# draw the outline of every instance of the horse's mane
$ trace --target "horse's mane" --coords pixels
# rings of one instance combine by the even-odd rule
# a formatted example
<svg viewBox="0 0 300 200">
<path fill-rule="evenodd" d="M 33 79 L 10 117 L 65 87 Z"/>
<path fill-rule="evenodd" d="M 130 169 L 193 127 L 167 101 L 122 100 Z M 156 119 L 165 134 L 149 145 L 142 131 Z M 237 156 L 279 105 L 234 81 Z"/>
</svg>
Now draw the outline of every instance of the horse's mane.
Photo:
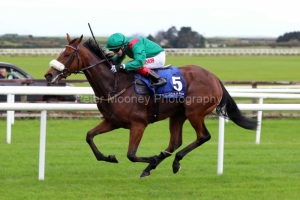
<svg viewBox="0 0 300 200">
<path fill-rule="evenodd" d="M 114 53 L 110 51 L 106 50 L 103 48 L 99 46 L 98 48 L 98 46 L 93 39 L 89 38 L 88 40 L 83 43 L 83 46 L 90 50 L 93 53 L 98 57 L 101 59 L 104 59 L 104 56 L 109 59 L 111 59 L 114 55 Z"/>
</svg>

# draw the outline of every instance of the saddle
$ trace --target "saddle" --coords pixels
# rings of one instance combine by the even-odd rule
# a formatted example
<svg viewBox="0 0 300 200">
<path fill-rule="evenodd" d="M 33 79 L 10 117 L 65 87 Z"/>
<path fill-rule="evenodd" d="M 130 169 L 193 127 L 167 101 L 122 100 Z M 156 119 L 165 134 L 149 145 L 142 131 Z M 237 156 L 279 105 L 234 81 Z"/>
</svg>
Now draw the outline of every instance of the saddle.
<svg viewBox="0 0 300 200">
<path fill-rule="evenodd" d="M 134 73 L 134 83 L 135 81 L 134 88 L 136 93 L 142 95 L 150 95 L 153 100 L 153 118 L 151 122 L 152 123 L 154 123 L 158 118 L 159 108 L 158 99 L 163 99 L 161 98 L 170 99 L 184 99 L 186 95 L 186 89 L 185 82 L 182 75 L 181 71 L 176 67 L 170 65 L 164 66 L 166 67 L 155 69 L 155 70 L 160 76 L 161 77 L 166 79 L 167 83 L 165 85 L 155 88 L 157 87 L 151 87 L 151 81 L 143 76 L 137 73 Z"/>
<path fill-rule="evenodd" d="M 135 88 L 135 92 L 138 94 L 144 95 L 148 94 L 152 96 L 158 95 L 162 95 L 164 99 L 165 98 L 185 98 L 186 92 L 185 82 L 183 78 L 182 74 L 178 67 L 172 66 L 166 66 L 168 67 L 159 68 L 154 70 L 159 74 L 159 76 L 163 78 L 168 82 L 164 85 L 156 88 L 157 87 L 151 87 L 151 81 L 147 78 L 137 73 L 134 74 Z"/>
<path fill-rule="evenodd" d="M 148 89 L 145 83 L 138 77 L 136 73 L 134 73 L 135 90 L 135 92 L 138 94 L 142 94 L 144 95 L 149 94 Z"/>
<path fill-rule="evenodd" d="M 135 90 L 136 93 L 138 94 L 147 95 L 147 94 L 149 95 L 150 93 L 148 84 L 146 84 L 144 80 L 146 78 L 142 78 L 142 76 L 137 73 L 134 73 Z M 165 66 L 160 68 L 152 69 L 153 70 L 158 73 L 159 70 L 164 70 L 168 69 L 173 66 L 170 64 L 169 64 Z"/>
</svg>

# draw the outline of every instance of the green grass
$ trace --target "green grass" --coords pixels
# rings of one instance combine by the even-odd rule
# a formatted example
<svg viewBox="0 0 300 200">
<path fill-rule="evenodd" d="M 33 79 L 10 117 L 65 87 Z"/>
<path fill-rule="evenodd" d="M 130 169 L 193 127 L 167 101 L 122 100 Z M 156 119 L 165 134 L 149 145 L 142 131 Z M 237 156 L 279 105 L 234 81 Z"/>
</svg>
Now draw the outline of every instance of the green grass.
<svg viewBox="0 0 300 200">
<path fill-rule="evenodd" d="M 0 120 L 0 126 L 4 128 L 0 132 L 0 190 L 1 198 L 6 200 L 13 199 L 101 199 L 166 199 L 258 199 L 287 200 L 300 198 L 299 182 L 300 176 L 299 119 L 263 119 L 261 145 L 255 145 L 255 132 L 242 129 L 231 122 L 226 124 L 225 137 L 224 175 L 217 175 L 218 119 L 207 119 L 206 124 L 212 135 L 211 140 L 189 154 L 181 161 L 182 169 L 174 175 L 171 167 L 174 155 L 167 159 L 157 167 L 148 178 L 140 179 L 139 175 L 146 165 L 142 163 L 132 163 L 126 157 L 128 141 L 128 130 L 120 129 L 94 138 L 99 149 L 106 155 L 115 154 L 120 162 L 116 164 L 97 161 L 85 140 L 86 132 L 98 124 L 100 120 L 91 118 L 77 120 L 63 119 L 47 119 L 46 169 L 44 181 L 38 181 L 39 119 L 17 119 L 12 128 L 12 143 L 6 145 L 5 120 Z M 137 153 L 138 156 L 147 156 L 156 155 L 168 145 L 169 136 L 168 129 L 168 119 L 149 126 L 146 131 Z M 180 149 L 195 139 L 195 132 L 187 121 L 184 126 L 183 132 L 184 144 Z"/>
<path fill-rule="evenodd" d="M 17 119 L 12 128 L 12 144 L 6 144 L 6 120 L 0 119 L 0 130 L 0 189 L 1 199 L 56 199 L 164 199 L 258 199 L 287 200 L 300 198 L 300 189 L 299 182 L 300 176 L 299 119 L 263 119 L 261 142 L 260 146 L 255 144 L 255 132 L 242 129 L 230 122 L 226 124 L 225 137 L 224 175 L 217 175 L 218 123 L 217 119 L 208 119 L 206 124 L 212 135 L 212 139 L 201 147 L 188 154 L 181 162 L 182 168 L 175 176 L 172 172 L 172 163 L 174 155 L 167 159 L 156 168 L 148 178 L 142 179 L 138 177 L 147 164 L 130 162 L 126 157 L 128 142 L 128 130 L 121 129 L 96 137 L 95 141 L 99 148 L 105 155 L 116 154 L 120 164 L 114 164 L 96 161 L 94 155 L 85 141 L 86 132 L 91 129 L 99 123 L 99 119 L 88 118 L 79 120 L 59 119 L 47 119 L 47 128 L 46 168 L 44 181 L 38 181 L 38 163 L 40 120 L 36 119 Z M 221 57 L 208 56 L 206 57 L 168 57 L 166 62 L 178 66 L 193 64 L 199 65 L 214 73 L 222 80 L 237 80 L 298 81 L 300 76 L 299 64 L 300 56 L 227 56 Z M 168 145 L 169 136 L 168 129 L 168 119 L 148 127 L 139 148 L 137 156 L 147 156 L 156 155 Z M 12 63 L 24 69 L 36 78 L 41 79 L 49 67 L 49 61 L 56 57 L 0 57 L 1 61 Z M 184 127 L 184 143 L 181 149 L 195 139 L 195 133 L 187 121 Z M 69 79 L 85 79 L 84 75 L 72 75 Z"/>
<path fill-rule="evenodd" d="M 300 61 L 300 56 L 219 56 L 206 56 L 204 57 L 167 57 L 167 63 L 170 63 L 176 66 L 181 66 L 189 64 L 193 64 L 198 65 L 210 71 L 219 77 L 220 80 L 237 81 L 299 81 L 300 73 L 299 65 Z"/>
<path fill-rule="evenodd" d="M 300 73 L 299 65 L 300 61 L 300 56 L 208 56 L 178 57 L 168 56 L 167 59 L 166 64 L 171 64 L 175 66 L 181 66 L 189 64 L 199 65 L 217 75 L 220 80 L 227 81 L 274 81 L 299 81 Z M 8 62 L 16 65 L 27 71 L 34 77 L 38 79 L 43 79 L 43 76 L 49 67 L 49 62 L 57 57 L 0 57 L 0 61 Z M 68 79 L 77 79 L 81 80 L 85 79 L 84 75 L 79 74 L 68 77 Z"/>
</svg>

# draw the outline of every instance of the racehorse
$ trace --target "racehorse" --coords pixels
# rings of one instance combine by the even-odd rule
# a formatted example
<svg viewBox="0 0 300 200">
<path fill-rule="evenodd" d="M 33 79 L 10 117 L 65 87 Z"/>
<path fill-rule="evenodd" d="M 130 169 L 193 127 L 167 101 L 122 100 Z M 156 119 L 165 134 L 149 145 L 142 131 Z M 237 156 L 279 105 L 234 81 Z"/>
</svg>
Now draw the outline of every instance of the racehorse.
<svg viewBox="0 0 300 200">
<path fill-rule="evenodd" d="M 185 121 L 188 120 L 196 132 L 196 140 L 181 150 L 176 153 L 172 166 L 174 174 L 178 172 L 181 167 L 180 162 L 186 154 L 210 140 L 211 136 L 205 125 L 204 120 L 206 116 L 210 114 L 215 110 L 218 115 L 229 119 L 239 126 L 246 129 L 253 130 L 257 129 L 257 122 L 249 119 L 243 116 L 236 103 L 232 98 L 220 80 L 213 74 L 205 69 L 195 65 L 188 65 L 179 67 L 186 85 L 186 97 L 180 101 L 166 101 L 162 99 L 155 100 L 152 95 L 143 95 L 137 94 L 134 88 L 135 80 L 133 77 L 133 72 L 122 72 L 112 73 L 110 70 L 112 63 L 111 55 L 107 54 L 97 43 L 90 39 L 81 44 L 83 36 L 73 39 L 67 34 L 68 45 L 66 45 L 64 50 L 60 53 L 57 59 L 50 62 L 50 68 L 44 75 L 48 83 L 55 84 L 63 78 L 66 78 L 73 73 L 84 73 L 95 94 L 98 99 L 97 106 L 103 116 L 103 120 L 95 127 L 86 133 L 86 141 L 89 145 L 98 161 L 104 161 L 114 163 L 119 163 L 114 155 L 105 155 L 100 152 L 94 143 L 93 139 L 96 135 L 106 133 L 115 129 L 122 128 L 129 129 L 129 142 L 127 154 L 127 158 L 133 162 L 142 162 L 149 163 L 147 167 L 142 171 L 140 177 L 145 177 L 150 175 L 150 171 L 156 168 L 163 160 L 169 156 L 182 145 L 182 128 Z M 146 127 L 151 123 L 162 120 L 169 117 L 169 122 L 170 138 L 168 147 L 157 155 L 146 157 L 137 157 L 136 153 Z M 120 97 L 130 97 L 133 101 L 121 102 L 117 102 Z"/>
</svg>

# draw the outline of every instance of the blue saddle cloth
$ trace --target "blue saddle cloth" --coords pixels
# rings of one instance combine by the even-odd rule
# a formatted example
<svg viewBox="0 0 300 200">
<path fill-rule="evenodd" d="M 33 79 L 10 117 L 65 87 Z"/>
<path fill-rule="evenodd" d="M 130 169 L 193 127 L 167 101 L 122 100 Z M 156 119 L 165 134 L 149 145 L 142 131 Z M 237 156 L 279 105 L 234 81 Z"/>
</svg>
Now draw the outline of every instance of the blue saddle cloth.
<svg viewBox="0 0 300 200">
<path fill-rule="evenodd" d="M 136 73 L 137 77 L 146 85 L 152 96 L 153 95 L 160 95 L 164 98 L 185 98 L 186 96 L 186 86 L 181 71 L 176 67 L 173 66 L 165 69 L 161 69 L 157 70 L 157 72 L 161 77 L 166 79 L 167 83 L 163 86 L 157 87 L 159 88 L 151 87 L 151 83 L 149 79 L 141 75 Z M 140 93 L 138 94 L 142 94 L 144 93 Z"/>
</svg>

